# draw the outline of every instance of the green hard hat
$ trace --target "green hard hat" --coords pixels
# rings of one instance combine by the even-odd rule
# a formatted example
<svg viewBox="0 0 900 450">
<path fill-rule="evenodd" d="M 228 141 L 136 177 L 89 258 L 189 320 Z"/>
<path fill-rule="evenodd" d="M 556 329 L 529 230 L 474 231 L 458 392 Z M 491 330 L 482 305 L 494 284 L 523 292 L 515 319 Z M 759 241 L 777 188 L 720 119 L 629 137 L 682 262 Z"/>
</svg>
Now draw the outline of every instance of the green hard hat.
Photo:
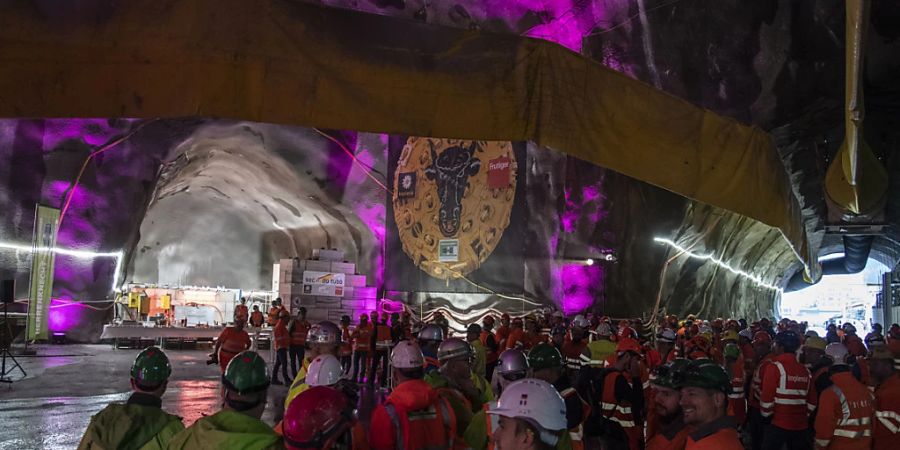
<svg viewBox="0 0 900 450">
<path fill-rule="evenodd" d="M 240 353 L 233 358 L 229 363 L 223 375 L 223 383 L 226 388 L 240 394 L 244 394 L 262 391 L 269 387 L 270 379 L 267 364 L 260 355 L 253 351 L 248 350 Z"/>
<path fill-rule="evenodd" d="M 539 370 L 549 368 L 563 367 L 563 363 L 562 356 L 558 349 L 547 343 L 540 343 L 531 349 L 528 355 L 528 360 L 529 366 L 534 370 Z"/>
<path fill-rule="evenodd" d="M 724 345 L 723 353 L 725 358 L 730 359 L 738 359 L 741 355 L 741 351 L 738 346 L 732 343 Z"/>
<path fill-rule="evenodd" d="M 151 346 L 141 351 L 134 360 L 131 370 L 131 377 L 138 386 L 150 390 L 157 388 L 167 381 L 172 371 L 168 357 L 161 349 L 155 346 Z"/>
<path fill-rule="evenodd" d="M 690 360 L 680 358 L 671 361 L 655 369 L 655 378 L 651 383 L 655 385 L 672 389 L 679 389 L 682 381 L 682 376 L 683 372 L 690 363 Z"/>
<path fill-rule="evenodd" d="M 690 362 L 679 377 L 678 384 L 682 387 L 696 387 L 720 391 L 728 395 L 731 390 L 731 382 L 730 378 L 724 369 L 713 361 L 708 359 L 699 359 Z"/>
</svg>

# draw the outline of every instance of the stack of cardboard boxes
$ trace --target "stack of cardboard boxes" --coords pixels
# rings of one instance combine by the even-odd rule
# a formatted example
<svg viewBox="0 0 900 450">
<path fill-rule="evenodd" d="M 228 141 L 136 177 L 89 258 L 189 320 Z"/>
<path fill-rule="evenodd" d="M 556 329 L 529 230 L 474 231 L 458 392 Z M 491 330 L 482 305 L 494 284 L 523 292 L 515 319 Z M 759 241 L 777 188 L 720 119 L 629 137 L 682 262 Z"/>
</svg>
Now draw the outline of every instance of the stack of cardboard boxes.
<svg viewBox="0 0 900 450">
<path fill-rule="evenodd" d="M 289 308 L 294 315 L 300 306 L 307 308 L 307 318 L 312 322 L 327 320 L 337 323 L 343 314 L 349 315 L 355 323 L 359 315 L 376 309 L 377 288 L 366 286 L 367 276 L 356 274 L 356 264 L 345 261 L 343 251 L 321 249 L 313 252 L 313 258 L 305 260 L 295 259 L 282 259 L 273 267 L 273 289 Z"/>
</svg>

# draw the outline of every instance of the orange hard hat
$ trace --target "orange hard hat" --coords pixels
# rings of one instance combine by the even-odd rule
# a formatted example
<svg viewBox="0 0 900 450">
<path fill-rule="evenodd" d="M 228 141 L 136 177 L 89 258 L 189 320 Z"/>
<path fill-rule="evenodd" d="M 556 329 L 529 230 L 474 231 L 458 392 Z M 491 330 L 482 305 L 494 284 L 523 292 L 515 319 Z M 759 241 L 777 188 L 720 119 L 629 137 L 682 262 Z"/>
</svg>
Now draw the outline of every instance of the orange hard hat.
<svg viewBox="0 0 900 450">
<path fill-rule="evenodd" d="M 641 348 L 638 342 L 631 338 L 623 338 L 618 341 L 616 348 L 616 353 L 629 352 L 633 352 L 637 354 L 641 354 Z"/>
<path fill-rule="evenodd" d="M 753 344 L 761 343 L 765 343 L 770 344 L 772 340 L 770 334 L 764 331 L 759 331 L 754 334 L 753 339 Z"/>
</svg>

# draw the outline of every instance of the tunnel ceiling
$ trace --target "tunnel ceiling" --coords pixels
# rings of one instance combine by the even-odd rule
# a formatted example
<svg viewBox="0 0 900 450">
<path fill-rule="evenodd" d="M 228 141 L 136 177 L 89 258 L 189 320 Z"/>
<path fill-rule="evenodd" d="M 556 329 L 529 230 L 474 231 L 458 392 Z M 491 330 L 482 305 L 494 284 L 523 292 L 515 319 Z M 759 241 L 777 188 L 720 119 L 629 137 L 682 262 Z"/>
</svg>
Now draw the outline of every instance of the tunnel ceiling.
<svg viewBox="0 0 900 450">
<path fill-rule="evenodd" d="M 5 240 L 30 241 L 33 203 L 63 204 L 83 161 L 90 152 L 140 126 L 140 132 L 95 160 L 85 173 L 60 238 L 61 245 L 128 250 L 128 280 L 264 288 L 274 258 L 300 256 L 317 247 L 344 247 L 372 280 L 383 280 L 386 267 L 378 247 L 385 237 L 385 193 L 372 178 L 385 182 L 392 136 L 351 132 L 319 131 L 303 128 L 197 119 L 148 121 L 102 120 L 0 120 L 0 158 L 13 163 L 0 165 L 0 202 L 6 210 L 0 230 Z M 323 1 L 326 5 L 434 24 L 529 36 L 553 41 L 627 75 L 716 112 L 761 127 L 773 135 L 801 203 L 811 245 L 830 253 L 839 238 L 824 233 L 827 212 L 822 188 L 825 171 L 843 139 L 844 7 L 842 2 L 777 0 L 749 2 L 736 0 L 672 1 L 427 1 Z M 687 200 L 660 189 L 534 145 L 527 146 L 527 239 L 535 250 L 526 261 L 523 293 L 558 305 L 568 296 L 593 298 L 593 306 L 613 315 L 640 315 L 656 307 L 676 313 L 771 315 L 778 288 L 801 266 L 778 231 L 732 213 Z M 885 213 L 887 232 L 875 240 L 873 256 L 890 267 L 896 264 L 900 239 L 896 148 L 900 139 L 900 4 L 891 0 L 873 0 L 864 78 L 867 107 L 865 137 L 890 174 L 891 188 Z M 106 262 L 73 262 L 54 293 L 62 297 L 104 296 L 112 268 Z M 574 272 L 552 261 L 599 251 L 614 251 L 618 263 Z M 665 237 L 696 255 L 715 254 L 724 264 L 758 278 L 753 280 L 653 240 Z M 4 275 L 23 271 L 23 255 L 0 254 Z M 101 15 L 106 3 L 98 3 L 67 14 Z M 36 2 L 48 15 L 55 11 L 49 2 Z"/>
</svg>

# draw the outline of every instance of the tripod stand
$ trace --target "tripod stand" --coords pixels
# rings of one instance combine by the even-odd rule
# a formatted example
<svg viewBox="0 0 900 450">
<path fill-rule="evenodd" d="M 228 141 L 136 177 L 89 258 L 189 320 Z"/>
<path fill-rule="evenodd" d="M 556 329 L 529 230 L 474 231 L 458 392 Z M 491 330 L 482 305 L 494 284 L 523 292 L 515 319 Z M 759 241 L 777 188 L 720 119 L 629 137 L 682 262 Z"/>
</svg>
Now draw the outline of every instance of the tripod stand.
<svg viewBox="0 0 900 450">
<path fill-rule="evenodd" d="M 12 334 L 8 319 L 8 303 L 3 304 L 3 316 L 5 328 L 5 335 L 0 348 L 0 382 L 7 383 L 11 383 L 15 380 L 10 376 L 17 367 L 20 372 L 21 371 L 23 379 L 27 374 L 15 358 L 9 351 L 9 348 L 12 342 Z M 7 358 L 11 359 L 11 363 L 7 371 Z"/>
</svg>

